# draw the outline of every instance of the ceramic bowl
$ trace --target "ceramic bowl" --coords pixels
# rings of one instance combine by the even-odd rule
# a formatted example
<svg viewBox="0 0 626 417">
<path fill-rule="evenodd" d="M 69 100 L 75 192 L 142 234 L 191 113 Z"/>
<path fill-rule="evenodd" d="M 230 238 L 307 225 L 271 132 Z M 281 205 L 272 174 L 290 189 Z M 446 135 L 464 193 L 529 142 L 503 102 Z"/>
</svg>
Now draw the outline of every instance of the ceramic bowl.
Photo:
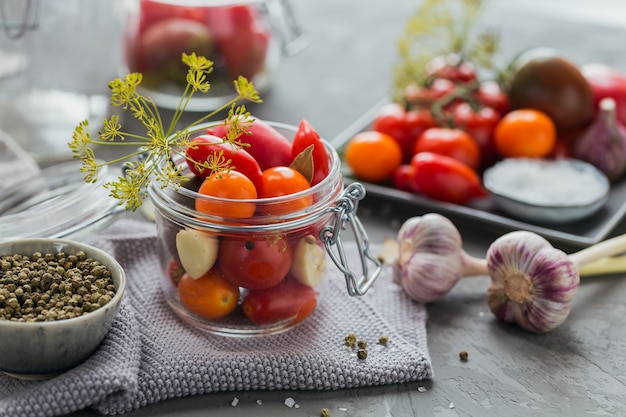
<svg viewBox="0 0 626 417">
<path fill-rule="evenodd" d="M 610 182 L 605 175 L 589 163 L 574 159 L 549 159 L 509 158 L 501 161 L 485 171 L 483 178 L 483 182 L 496 206 L 511 216 L 534 223 L 559 224 L 569 223 L 586 218 L 594 214 L 604 206 L 608 198 L 610 190 Z"/>
<path fill-rule="evenodd" d="M 69 255 L 84 251 L 87 256 L 99 262 L 110 270 L 116 293 L 107 304 L 82 316 L 54 321 L 22 322 L 0 319 L 0 370 L 14 377 L 25 379 L 45 379 L 64 372 L 78 365 L 90 357 L 100 344 L 109 330 L 117 313 L 126 288 L 126 279 L 124 270 L 113 257 L 101 250 L 89 245 L 69 240 L 42 238 L 29 238 L 5 241 L 0 243 L 0 256 L 18 254 L 31 256 L 34 252 L 55 253 L 62 251 Z M 0 280 L 2 277 L 2 270 L 0 270 Z"/>
</svg>

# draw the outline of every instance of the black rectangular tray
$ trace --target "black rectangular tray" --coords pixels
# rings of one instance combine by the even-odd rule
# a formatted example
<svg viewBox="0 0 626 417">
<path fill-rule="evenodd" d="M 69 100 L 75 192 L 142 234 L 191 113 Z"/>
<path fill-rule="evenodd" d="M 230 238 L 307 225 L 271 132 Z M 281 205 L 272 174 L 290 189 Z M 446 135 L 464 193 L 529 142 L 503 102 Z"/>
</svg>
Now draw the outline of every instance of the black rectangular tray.
<svg viewBox="0 0 626 417">
<path fill-rule="evenodd" d="M 467 205 L 460 205 L 438 201 L 427 197 L 394 189 L 383 185 L 370 183 L 358 180 L 365 188 L 367 193 L 387 199 L 415 205 L 421 208 L 445 214 L 455 215 L 517 230 L 528 230 L 539 234 L 551 240 L 559 241 L 575 246 L 586 247 L 605 239 L 615 228 L 625 215 L 626 211 L 626 179 L 613 185 L 606 205 L 591 217 L 567 224 L 551 225 L 534 224 L 511 217 L 496 208 L 490 198 L 477 200 Z M 389 103 L 389 99 L 385 97 L 333 139 L 329 142 L 339 151 L 356 133 L 368 129 L 381 107 Z M 358 181 L 347 174 L 346 182 Z"/>
</svg>

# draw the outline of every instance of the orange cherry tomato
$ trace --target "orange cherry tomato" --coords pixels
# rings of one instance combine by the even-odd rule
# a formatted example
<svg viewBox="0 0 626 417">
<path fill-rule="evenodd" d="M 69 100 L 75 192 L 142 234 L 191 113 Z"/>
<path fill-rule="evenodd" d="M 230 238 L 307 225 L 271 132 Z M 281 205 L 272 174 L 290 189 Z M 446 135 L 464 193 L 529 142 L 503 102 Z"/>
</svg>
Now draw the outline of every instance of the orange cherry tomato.
<svg viewBox="0 0 626 417">
<path fill-rule="evenodd" d="M 257 191 L 253 182 L 242 173 L 234 171 L 220 172 L 214 173 L 205 179 L 198 192 L 201 194 L 218 198 L 213 200 L 197 199 L 195 205 L 197 211 L 211 215 L 229 218 L 249 218 L 254 214 L 256 207 L 255 203 L 248 201 L 232 201 L 235 200 L 248 200 L 257 198 Z"/>
<path fill-rule="evenodd" d="M 190 311 L 204 318 L 211 319 L 218 319 L 226 316 L 232 312 L 236 307 L 239 301 L 240 291 L 239 287 L 229 282 L 223 275 L 219 268 L 215 267 L 197 280 L 185 273 L 181 278 L 178 284 L 178 292 L 181 303 Z"/>
<path fill-rule="evenodd" d="M 535 109 L 518 109 L 510 112 L 505 115 L 496 126 L 494 132 L 494 139 L 497 150 L 503 157 L 544 157 L 550 154 L 555 146 L 557 141 L 557 134 L 555 124 L 549 116 L 543 112 Z"/>
<path fill-rule="evenodd" d="M 306 190 L 310 188 L 310 184 L 306 177 L 296 170 L 292 168 L 284 166 L 277 166 L 263 170 L 262 185 L 259 195 L 260 198 L 269 198 L 287 196 Z M 263 206 L 263 211 L 269 214 L 279 215 L 296 212 L 309 207 L 313 202 L 312 194 L 299 197 L 295 197 L 287 201 Z"/>
<path fill-rule="evenodd" d="M 401 165 L 403 158 L 401 147 L 395 139 L 387 134 L 375 131 L 364 131 L 357 134 L 346 144 L 344 152 L 344 160 L 352 171 L 355 176 L 365 181 L 374 182 L 381 182 L 390 179 L 397 168 Z"/>
<path fill-rule="evenodd" d="M 451 157 L 464 163 L 475 170 L 479 168 L 481 158 L 479 146 L 470 134 L 460 129 L 452 128 L 436 127 L 425 130 L 417 139 L 414 145 L 414 154 L 421 152 L 430 152 Z"/>
</svg>

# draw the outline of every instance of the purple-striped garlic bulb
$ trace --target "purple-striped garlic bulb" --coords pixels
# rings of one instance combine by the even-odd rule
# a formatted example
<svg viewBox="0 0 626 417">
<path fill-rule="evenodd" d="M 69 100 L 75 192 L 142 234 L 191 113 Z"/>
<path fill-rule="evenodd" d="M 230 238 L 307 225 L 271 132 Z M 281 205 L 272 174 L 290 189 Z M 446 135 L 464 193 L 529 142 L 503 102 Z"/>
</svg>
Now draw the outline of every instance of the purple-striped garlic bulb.
<svg viewBox="0 0 626 417">
<path fill-rule="evenodd" d="M 423 303 L 436 301 L 448 293 L 463 276 L 487 275 L 486 261 L 468 256 L 462 247 L 462 240 L 460 234 L 452 222 L 442 215 L 435 213 L 430 213 L 410 218 L 403 223 L 397 235 L 398 251 L 397 258 L 393 264 L 394 279 L 413 300 Z"/>
<path fill-rule="evenodd" d="M 599 243 L 571 255 L 553 247 L 546 239 L 532 232 L 526 231 L 515 231 L 506 234 L 495 240 L 490 246 L 487 252 L 487 266 L 491 281 L 487 293 L 488 305 L 495 316 L 502 321 L 515 323 L 526 330 L 537 333 L 545 333 L 561 325 L 569 315 L 574 297 L 579 286 L 579 269 L 585 264 L 626 251 L 626 234 Z"/>
<path fill-rule="evenodd" d="M 495 316 L 502 321 L 516 323 L 521 327 L 531 332 L 542 333 L 554 329 L 564 322 L 570 311 L 572 301 L 579 285 L 579 272 L 566 253 L 553 247 L 548 241 L 535 233 L 524 231 L 516 231 L 504 235 L 493 242 L 487 252 L 487 264 L 491 282 L 487 292 L 488 305 Z"/>
</svg>

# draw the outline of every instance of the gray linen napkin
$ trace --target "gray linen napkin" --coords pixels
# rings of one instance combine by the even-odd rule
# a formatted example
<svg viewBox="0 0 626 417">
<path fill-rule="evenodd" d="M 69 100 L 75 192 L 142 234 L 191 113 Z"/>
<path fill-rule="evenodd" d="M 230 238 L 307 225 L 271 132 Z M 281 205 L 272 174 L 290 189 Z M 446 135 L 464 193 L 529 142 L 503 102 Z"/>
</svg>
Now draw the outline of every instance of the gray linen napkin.
<svg viewBox="0 0 626 417">
<path fill-rule="evenodd" d="M 301 324 L 285 333 L 253 339 L 227 338 L 203 333 L 183 323 L 170 309 L 161 296 L 158 281 L 157 243 L 154 225 L 139 221 L 122 219 L 88 241 L 114 255 L 125 269 L 128 277 L 128 291 L 116 321 L 99 349 L 84 363 L 65 373 L 47 381 L 22 381 L 0 374 L 0 417 L 44 417 L 62 415 L 90 406 L 103 414 L 119 414 L 170 398 L 224 391 L 245 390 L 325 390 L 406 382 L 432 378 L 433 374 L 427 344 L 425 324 L 427 317 L 424 306 L 411 301 L 391 280 L 391 272 L 387 268 L 364 297 L 349 297 L 343 277 L 330 262 L 328 276 L 329 284 L 315 313 Z M 369 342 L 367 360 L 358 360 L 354 351 L 343 344 L 343 339 L 350 331 Z M 384 347 L 376 343 L 381 335 L 389 336 L 389 345 Z M 357 256 L 353 245 L 347 245 L 346 250 L 350 256 Z"/>
</svg>

